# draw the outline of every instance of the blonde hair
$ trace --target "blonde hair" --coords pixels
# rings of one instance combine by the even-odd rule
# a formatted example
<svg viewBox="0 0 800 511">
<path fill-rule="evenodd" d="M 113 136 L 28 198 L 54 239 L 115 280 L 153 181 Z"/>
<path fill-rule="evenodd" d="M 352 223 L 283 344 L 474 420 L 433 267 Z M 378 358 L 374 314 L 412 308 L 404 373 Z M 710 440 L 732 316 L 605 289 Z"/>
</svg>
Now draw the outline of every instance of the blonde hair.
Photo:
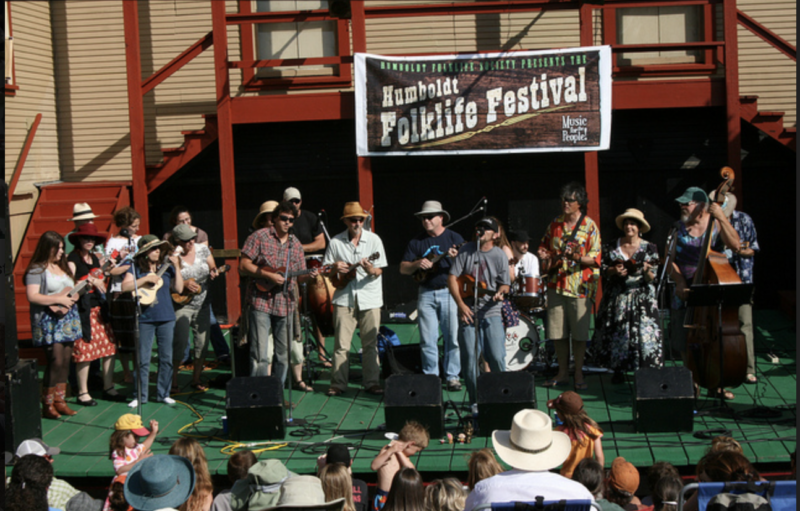
<svg viewBox="0 0 800 511">
<path fill-rule="evenodd" d="M 472 491 L 478 482 L 503 472 L 504 471 L 492 452 L 489 448 L 483 448 L 472 453 L 468 462 L 468 488 Z"/>
<path fill-rule="evenodd" d="M 421 424 L 415 421 L 407 421 L 404 426 L 400 431 L 398 435 L 398 440 L 405 442 L 414 442 L 415 445 L 421 449 L 427 448 L 429 443 L 430 436 L 426 428 Z"/>
<path fill-rule="evenodd" d="M 324 466 L 320 472 L 319 476 L 325 496 L 326 503 L 339 498 L 345 497 L 344 511 L 355 511 L 352 489 L 352 480 L 347 467 L 340 463 L 332 463 Z"/>
<path fill-rule="evenodd" d="M 183 457 L 189 460 L 192 464 L 196 474 L 195 481 L 195 487 L 190 497 L 179 507 L 179 511 L 202 511 L 208 495 L 213 495 L 213 485 L 208 467 L 207 459 L 205 455 L 202 447 L 197 440 L 187 437 L 181 437 L 169 448 L 169 454 Z"/>
<path fill-rule="evenodd" d="M 434 480 L 425 490 L 425 509 L 435 511 L 460 511 L 464 509 L 467 494 L 462 485 L 458 480 L 452 477 Z"/>
<path fill-rule="evenodd" d="M 706 454 L 711 452 L 730 451 L 737 452 L 743 455 L 743 450 L 740 443 L 732 437 L 726 436 L 718 436 L 713 438 L 710 448 L 707 450 Z"/>
</svg>

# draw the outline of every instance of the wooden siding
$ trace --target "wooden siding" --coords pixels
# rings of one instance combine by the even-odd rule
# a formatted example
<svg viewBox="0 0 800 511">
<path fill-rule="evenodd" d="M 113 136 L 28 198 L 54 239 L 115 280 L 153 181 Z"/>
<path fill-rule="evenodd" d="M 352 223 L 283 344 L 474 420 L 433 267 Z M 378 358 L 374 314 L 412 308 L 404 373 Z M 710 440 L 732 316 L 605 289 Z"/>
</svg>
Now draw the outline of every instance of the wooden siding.
<svg viewBox="0 0 800 511">
<path fill-rule="evenodd" d="M 796 63 L 744 27 L 739 26 L 738 34 L 739 46 L 740 95 L 758 95 L 758 107 L 760 111 L 785 112 L 784 127 L 795 127 L 797 119 L 796 108 Z M 792 0 L 738 0 L 737 4 L 739 9 L 776 34 L 796 47 L 796 3 Z"/>
</svg>

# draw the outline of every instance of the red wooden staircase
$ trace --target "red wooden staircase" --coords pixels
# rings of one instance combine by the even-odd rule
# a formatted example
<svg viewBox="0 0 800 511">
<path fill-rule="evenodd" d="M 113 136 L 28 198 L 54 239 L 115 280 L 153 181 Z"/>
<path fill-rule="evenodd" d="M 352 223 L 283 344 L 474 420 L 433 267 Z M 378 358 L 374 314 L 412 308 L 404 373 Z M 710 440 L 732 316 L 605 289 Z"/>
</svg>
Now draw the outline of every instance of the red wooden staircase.
<svg viewBox="0 0 800 511">
<path fill-rule="evenodd" d="M 758 96 L 741 96 L 740 101 L 740 114 L 743 119 L 751 124 L 758 129 L 789 148 L 796 151 L 796 127 L 787 128 L 783 126 L 783 122 L 784 112 L 767 112 L 758 110 Z"/>
<path fill-rule="evenodd" d="M 100 232 L 116 232 L 112 219 L 114 211 L 130 204 L 130 192 L 131 182 L 106 182 L 59 183 L 46 185 L 41 188 L 38 200 L 14 263 L 14 284 L 18 339 L 31 339 L 31 328 L 29 314 L 29 304 L 26 297 L 23 279 L 25 271 L 35 248 L 42 234 L 50 230 L 66 235 L 74 229 L 74 224 L 67 219 L 72 218 L 73 204 L 80 202 L 87 202 L 98 217 L 93 220 Z"/>
<path fill-rule="evenodd" d="M 146 166 L 146 180 L 148 193 L 150 193 L 163 183 L 217 139 L 218 135 L 216 114 L 204 114 L 205 126 L 199 130 L 182 131 L 181 133 L 184 137 L 184 142 L 182 146 L 175 148 L 162 148 L 163 158 L 161 163 Z"/>
</svg>

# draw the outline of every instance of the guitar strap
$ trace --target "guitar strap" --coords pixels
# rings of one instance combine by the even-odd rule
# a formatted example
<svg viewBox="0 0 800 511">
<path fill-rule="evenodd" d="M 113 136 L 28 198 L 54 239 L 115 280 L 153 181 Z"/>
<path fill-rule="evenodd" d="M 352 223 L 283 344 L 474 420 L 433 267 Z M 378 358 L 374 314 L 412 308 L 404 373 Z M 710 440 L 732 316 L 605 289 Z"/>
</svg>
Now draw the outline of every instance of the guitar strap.
<svg viewBox="0 0 800 511">
<path fill-rule="evenodd" d="M 586 213 L 582 212 L 575 226 L 570 234 L 564 239 L 564 243 L 565 245 L 571 242 L 575 237 L 579 228 L 583 221 L 586 215 Z"/>
</svg>

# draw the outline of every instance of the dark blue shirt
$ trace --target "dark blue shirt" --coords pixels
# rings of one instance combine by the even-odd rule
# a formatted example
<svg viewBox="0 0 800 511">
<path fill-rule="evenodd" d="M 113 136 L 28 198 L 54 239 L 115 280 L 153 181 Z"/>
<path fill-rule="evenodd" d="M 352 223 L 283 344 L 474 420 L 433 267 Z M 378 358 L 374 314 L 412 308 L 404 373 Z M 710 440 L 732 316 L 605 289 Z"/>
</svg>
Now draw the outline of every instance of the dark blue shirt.
<svg viewBox="0 0 800 511">
<path fill-rule="evenodd" d="M 176 319 L 172 303 L 171 294 L 171 282 L 175 276 L 175 269 L 167 259 L 165 263 L 170 265 L 166 271 L 162 275 L 163 284 L 158 290 L 156 294 L 156 300 L 149 306 L 142 306 L 142 313 L 138 321 L 144 323 L 156 323 L 169 321 L 173 321 Z M 127 273 L 133 273 L 134 267 L 136 271 L 135 276 L 137 280 L 149 274 L 151 272 L 144 272 L 140 270 L 136 264 L 133 264 Z"/>
<path fill-rule="evenodd" d="M 758 243 L 756 230 L 752 219 L 748 214 L 738 211 L 733 211 L 730 221 L 740 238 L 740 243 L 749 242 L 749 248 L 756 252 L 760 252 L 760 247 Z M 731 264 L 734 268 L 741 279 L 743 283 L 753 283 L 753 275 L 754 257 L 743 257 L 726 248 L 725 252 Z"/>
<path fill-rule="evenodd" d="M 402 261 L 407 262 L 412 262 L 427 256 L 430 253 L 435 255 L 446 254 L 449 249 L 454 245 L 461 245 L 464 241 L 461 235 L 446 228 L 440 236 L 432 237 L 425 232 L 410 241 L 403 257 Z M 436 289 L 446 287 L 447 279 L 451 265 L 451 258 L 444 256 L 438 262 L 438 267 L 430 273 L 429 279 L 419 285 L 424 288 L 431 289 Z"/>
</svg>

